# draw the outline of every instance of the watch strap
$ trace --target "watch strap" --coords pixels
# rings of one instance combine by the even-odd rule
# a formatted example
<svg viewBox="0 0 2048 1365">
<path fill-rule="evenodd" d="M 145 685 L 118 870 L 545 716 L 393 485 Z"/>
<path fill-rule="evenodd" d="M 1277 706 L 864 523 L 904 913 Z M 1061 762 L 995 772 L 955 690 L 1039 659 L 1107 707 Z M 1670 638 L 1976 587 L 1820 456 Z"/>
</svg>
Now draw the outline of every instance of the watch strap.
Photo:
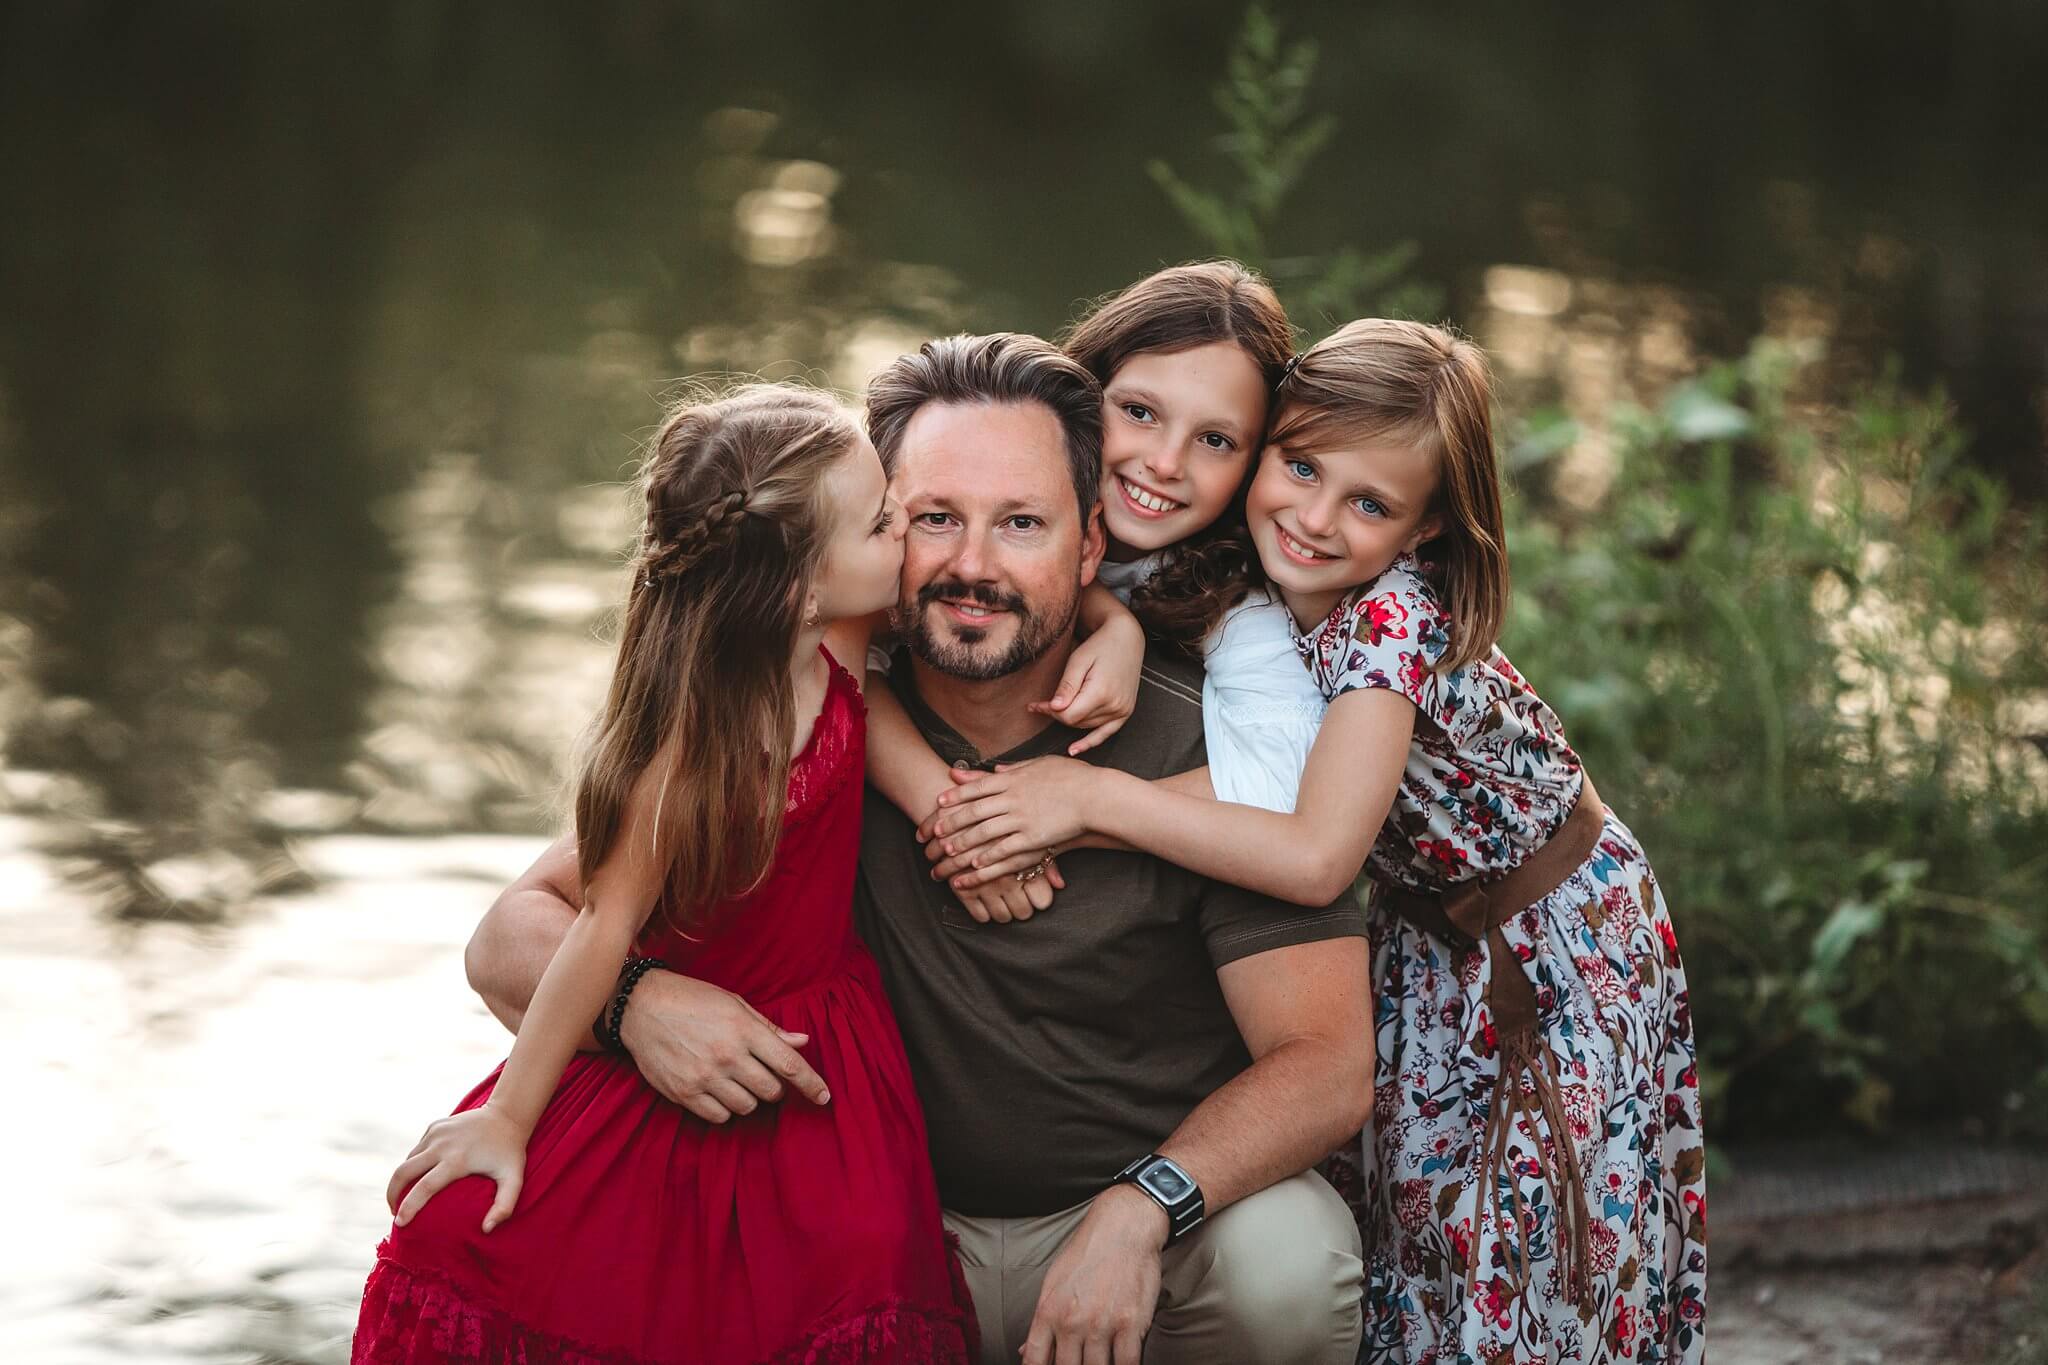
<svg viewBox="0 0 2048 1365">
<path fill-rule="evenodd" d="M 1205 1217 L 1205 1200 L 1200 1188 L 1186 1171 L 1170 1158 L 1154 1153 L 1138 1158 L 1121 1170 L 1112 1183 L 1131 1183 L 1162 1207 L 1168 1216 L 1169 1226 L 1166 1245 L 1170 1246 L 1201 1224 Z M 1170 1184 L 1182 1187 L 1179 1195 L 1171 1198 L 1144 1177 L 1161 1168 L 1172 1176 Z"/>
</svg>

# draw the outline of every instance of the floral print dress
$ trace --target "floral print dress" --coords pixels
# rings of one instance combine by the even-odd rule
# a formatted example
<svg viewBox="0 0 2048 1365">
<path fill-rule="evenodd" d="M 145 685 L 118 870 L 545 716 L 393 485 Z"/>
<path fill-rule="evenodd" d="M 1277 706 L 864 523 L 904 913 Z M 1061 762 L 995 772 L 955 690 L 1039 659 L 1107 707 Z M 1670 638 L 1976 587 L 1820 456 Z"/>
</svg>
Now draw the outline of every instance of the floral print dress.
<svg viewBox="0 0 2048 1365">
<path fill-rule="evenodd" d="M 1647 859 L 1628 828 L 1609 810 L 1593 853 L 1551 894 L 1507 920 L 1500 935 L 1517 961 L 1495 962 L 1485 943 L 1449 943 L 1394 914 L 1376 893 L 1370 915 L 1377 1049 L 1374 1118 L 1359 1172 L 1337 1157 L 1331 1175 L 1358 1213 L 1368 1264 L 1362 1360 L 1428 1365 L 1474 1362 L 1697 1362 L 1704 1359 L 1705 1205 L 1703 1134 L 1688 991 L 1669 914 Z M 1352 593 L 1297 647 L 1326 697 L 1370 687 L 1400 692 L 1419 712 L 1406 770 L 1368 864 L 1373 882 L 1427 894 L 1514 867 L 1560 829 L 1579 797 L 1585 775 L 1556 718 L 1500 652 L 1446 674 L 1435 669 L 1451 643 L 1445 611 L 1415 560 L 1407 556 Z M 1525 972 L 1537 1002 L 1532 1046 L 1548 1071 L 1541 1105 L 1526 1071 L 1514 1071 L 1503 1095 L 1501 1040 L 1486 999 L 1492 972 Z M 1584 1190 L 1583 1221 L 1561 1205 L 1571 1187 L 1551 1175 L 1567 1167 Z M 1492 1126 L 1505 1151 L 1488 1151 L 1489 1120 L 1502 1103 L 1509 1107 Z"/>
</svg>

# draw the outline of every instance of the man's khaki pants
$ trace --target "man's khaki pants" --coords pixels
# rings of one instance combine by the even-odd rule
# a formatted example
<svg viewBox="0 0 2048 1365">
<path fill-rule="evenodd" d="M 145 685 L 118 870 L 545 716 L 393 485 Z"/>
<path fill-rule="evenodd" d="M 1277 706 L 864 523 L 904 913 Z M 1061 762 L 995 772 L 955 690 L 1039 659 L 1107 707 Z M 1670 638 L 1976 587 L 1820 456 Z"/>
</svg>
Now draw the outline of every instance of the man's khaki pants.
<svg viewBox="0 0 2048 1365">
<path fill-rule="evenodd" d="M 1163 1254 L 1160 1302 L 1144 1344 L 1146 1365 L 1353 1365 L 1361 1327 L 1362 1263 L 1358 1234 L 1349 1210 L 1326 1182 L 1312 1172 L 1288 1178 L 1227 1208 Z M 959 1239 L 963 1269 L 975 1301 L 985 1365 L 1017 1365 L 1048 1266 L 1090 1207 L 1085 1203 L 1058 1213 L 1030 1218 L 981 1218 L 945 1212 L 945 1224 Z"/>
</svg>

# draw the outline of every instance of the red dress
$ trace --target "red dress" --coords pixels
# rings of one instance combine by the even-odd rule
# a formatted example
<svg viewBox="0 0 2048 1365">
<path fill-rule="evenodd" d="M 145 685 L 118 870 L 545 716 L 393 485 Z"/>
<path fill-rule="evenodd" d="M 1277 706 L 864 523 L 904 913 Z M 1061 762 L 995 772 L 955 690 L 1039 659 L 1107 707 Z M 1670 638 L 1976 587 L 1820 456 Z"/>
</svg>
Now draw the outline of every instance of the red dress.
<svg viewBox="0 0 2048 1365">
<path fill-rule="evenodd" d="M 351 1358 L 357 1365 L 438 1362 L 687 1362 L 718 1365 L 966 1362 L 974 1318 L 944 1240 L 922 1118 L 903 1047 L 874 962 L 854 935 L 850 908 L 863 805 L 864 708 L 853 680 L 833 662 L 827 696 L 805 749 L 793 766 L 778 860 L 763 887 L 724 908 L 697 942 L 651 917 L 636 951 L 739 994 L 779 1027 L 811 1036 L 804 1053 L 831 1093 L 822 1109 L 795 1095 L 723 1125 L 710 1125 L 660 1097 L 625 1058 L 583 1052 L 570 1063 L 529 1142 L 525 1183 L 516 1212 L 488 1236 L 478 1230 L 494 1189 L 483 1176 L 457 1181 L 384 1241 L 367 1286 Z M 462 1110 L 485 1102 L 496 1073 L 463 1099 Z"/>
</svg>

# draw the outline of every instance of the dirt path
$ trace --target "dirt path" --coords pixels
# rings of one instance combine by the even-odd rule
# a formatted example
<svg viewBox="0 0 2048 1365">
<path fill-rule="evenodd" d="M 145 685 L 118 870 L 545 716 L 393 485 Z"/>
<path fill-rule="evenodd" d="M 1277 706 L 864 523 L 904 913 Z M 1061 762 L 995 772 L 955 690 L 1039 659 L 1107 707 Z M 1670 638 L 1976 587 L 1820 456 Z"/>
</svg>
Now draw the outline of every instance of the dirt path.
<svg viewBox="0 0 2048 1365">
<path fill-rule="evenodd" d="M 1960 1261 L 1892 1262 L 1788 1268 L 1738 1267 L 1712 1277 L 1709 1356 L 1718 1365 L 2001 1365 L 2007 1362 L 2048 1362 L 2048 1318 L 2038 1298 L 2047 1289 L 2038 1265 L 2022 1276 Z"/>
<path fill-rule="evenodd" d="M 1711 1359 L 1723 1365 L 2048 1365 L 2048 1153 L 1926 1138 L 1866 1151 L 1831 1145 L 1740 1153 L 1715 1192 L 1709 1300 Z"/>
</svg>

